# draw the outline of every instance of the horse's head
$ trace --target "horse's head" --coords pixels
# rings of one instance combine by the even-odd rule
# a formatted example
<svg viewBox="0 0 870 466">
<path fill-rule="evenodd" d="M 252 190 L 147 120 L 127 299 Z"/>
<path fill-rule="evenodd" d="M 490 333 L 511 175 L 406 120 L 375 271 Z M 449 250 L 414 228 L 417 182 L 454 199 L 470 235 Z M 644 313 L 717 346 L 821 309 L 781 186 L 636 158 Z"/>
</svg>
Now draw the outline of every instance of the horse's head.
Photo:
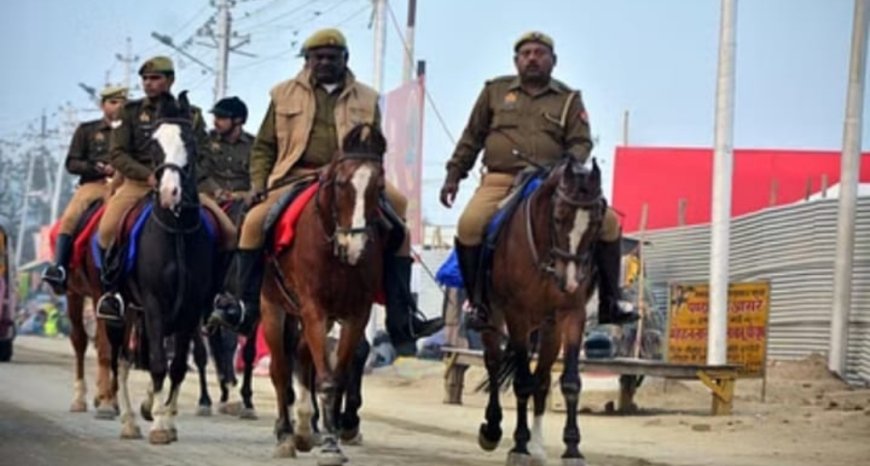
<svg viewBox="0 0 870 466">
<path fill-rule="evenodd" d="M 375 222 L 379 214 L 379 198 L 384 188 L 384 180 L 383 157 L 386 150 L 386 139 L 376 126 L 369 124 L 363 124 L 354 127 L 343 140 L 341 150 L 323 177 L 322 188 L 330 190 L 332 220 L 334 227 L 333 243 L 336 256 L 343 262 L 349 265 L 356 265 L 364 253 L 366 245 L 371 238 Z"/>
<path fill-rule="evenodd" d="M 556 275 L 564 292 L 573 293 L 585 278 L 592 260 L 593 248 L 600 233 L 605 207 L 602 195 L 600 170 L 593 158 L 591 170 L 569 158 L 558 167 L 553 175 L 558 177 L 558 183 L 553 195 L 552 238 L 552 248 L 551 252 Z"/>
<path fill-rule="evenodd" d="M 186 191 L 196 184 L 190 179 L 192 162 L 195 154 L 195 145 L 192 133 L 192 115 L 189 103 L 185 92 L 180 93 L 177 105 L 174 99 L 166 98 L 161 105 L 157 121 L 157 127 L 152 136 L 162 155 L 162 163 L 156 168 L 155 173 L 158 183 L 158 190 L 160 206 L 179 213 Z"/>
</svg>

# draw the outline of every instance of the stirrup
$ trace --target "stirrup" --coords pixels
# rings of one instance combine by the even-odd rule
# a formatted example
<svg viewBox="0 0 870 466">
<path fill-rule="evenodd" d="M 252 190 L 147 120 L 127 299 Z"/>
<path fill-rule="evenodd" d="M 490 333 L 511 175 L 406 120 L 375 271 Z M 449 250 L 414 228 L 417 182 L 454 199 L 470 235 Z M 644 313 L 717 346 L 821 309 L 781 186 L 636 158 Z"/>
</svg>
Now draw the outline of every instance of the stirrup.
<svg viewBox="0 0 870 466">
<path fill-rule="evenodd" d="M 67 273 L 65 268 L 61 265 L 52 265 L 41 273 L 41 280 L 49 284 L 55 294 L 62 294 L 66 292 Z M 55 271 L 59 273 L 60 277 L 55 277 L 50 274 Z"/>
<path fill-rule="evenodd" d="M 120 322 L 124 320 L 125 310 L 125 304 L 123 298 L 120 293 L 114 292 L 116 293 L 107 293 L 100 297 L 97 303 L 95 313 L 97 318 L 100 319 L 112 322 Z M 110 299 L 114 299 L 118 306 L 118 315 L 107 314 L 101 311 L 104 303 Z"/>
<path fill-rule="evenodd" d="M 226 318 L 220 318 L 216 317 L 214 311 L 210 316 L 206 326 L 213 330 L 217 326 L 229 329 L 234 332 L 238 333 L 241 326 L 247 316 L 247 310 L 244 301 L 228 293 L 222 293 L 215 296 L 213 303 L 213 308 L 215 311 L 220 310 L 226 316 L 226 305 L 219 306 L 220 300 L 233 300 L 231 305 L 238 306 L 239 312 L 239 317 L 238 322 L 234 325 L 226 320 Z"/>
</svg>

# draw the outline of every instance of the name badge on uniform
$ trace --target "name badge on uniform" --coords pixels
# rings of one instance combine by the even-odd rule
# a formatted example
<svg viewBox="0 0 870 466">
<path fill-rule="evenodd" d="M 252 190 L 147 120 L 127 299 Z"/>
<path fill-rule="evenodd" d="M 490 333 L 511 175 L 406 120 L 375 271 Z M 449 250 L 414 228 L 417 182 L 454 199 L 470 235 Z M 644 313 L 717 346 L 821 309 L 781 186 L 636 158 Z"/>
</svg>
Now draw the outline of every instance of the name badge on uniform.
<svg viewBox="0 0 870 466">
<path fill-rule="evenodd" d="M 220 144 L 217 142 L 212 142 L 211 145 L 211 149 L 214 151 L 219 151 L 220 149 Z"/>
<path fill-rule="evenodd" d="M 99 132 L 97 132 L 94 136 L 94 140 L 97 142 L 102 142 L 105 138 L 103 134 Z"/>
<path fill-rule="evenodd" d="M 150 116 L 146 113 L 141 113 L 139 117 L 140 122 L 145 123 L 151 122 L 150 121 Z"/>
</svg>

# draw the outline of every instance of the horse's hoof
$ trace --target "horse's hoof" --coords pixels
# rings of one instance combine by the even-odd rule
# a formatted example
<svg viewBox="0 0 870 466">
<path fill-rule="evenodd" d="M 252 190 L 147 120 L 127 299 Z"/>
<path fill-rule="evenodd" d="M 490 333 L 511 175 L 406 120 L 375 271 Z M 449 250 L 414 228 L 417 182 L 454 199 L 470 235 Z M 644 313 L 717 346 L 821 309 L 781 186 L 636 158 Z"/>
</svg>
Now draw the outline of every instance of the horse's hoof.
<svg viewBox="0 0 870 466">
<path fill-rule="evenodd" d="M 212 415 L 212 407 L 209 405 L 199 405 L 196 411 L 196 415 L 202 417 L 207 417 Z"/>
<path fill-rule="evenodd" d="M 114 420 L 117 415 L 115 408 L 112 406 L 102 405 L 97 407 L 95 415 L 95 418 L 101 420 Z"/>
<path fill-rule="evenodd" d="M 485 451 L 491 451 L 495 450 L 498 446 L 500 442 L 501 437 L 501 433 L 500 429 L 495 432 L 495 436 L 493 437 L 488 436 L 488 429 L 486 424 L 481 424 L 479 431 L 478 440 L 479 446 Z"/>
<path fill-rule="evenodd" d="M 132 424 L 127 424 L 123 426 L 120 438 L 126 440 L 139 439 L 143 438 L 141 431 L 138 425 Z"/>
<path fill-rule="evenodd" d="M 342 431 L 340 437 L 342 445 L 355 446 L 359 446 L 363 444 L 363 437 L 358 427 L 351 431 Z"/>
<path fill-rule="evenodd" d="M 297 450 L 301 452 L 310 452 L 314 448 L 315 444 L 314 440 L 311 435 L 301 435 L 297 434 L 293 436 L 293 442 Z"/>
<path fill-rule="evenodd" d="M 239 413 L 239 418 L 245 420 L 257 420 L 258 417 L 254 408 L 242 408 Z"/>
<path fill-rule="evenodd" d="M 170 431 L 162 429 L 154 430 L 149 432 L 149 442 L 153 445 L 164 445 L 168 444 L 172 442 L 172 435 Z"/>
<path fill-rule="evenodd" d="M 529 448 L 531 456 L 531 466 L 546 466 L 547 462 L 546 452 L 541 448 L 534 448 L 530 443 Z"/>
<path fill-rule="evenodd" d="M 526 453 L 510 452 L 507 459 L 506 466 L 532 466 L 532 456 Z"/>
<path fill-rule="evenodd" d="M 71 403 L 70 408 L 70 412 L 74 412 L 78 413 L 87 411 L 87 404 L 85 401 L 81 400 L 75 400 Z"/>
<path fill-rule="evenodd" d="M 342 466 L 349 459 L 339 450 L 328 449 L 330 450 L 321 450 L 317 455 L 317 466 Z"/>
<path fill-rule="evenodd" d="M 287 438 L 282 442 L 277 445 L 273 453 L 273 458 L 295 458 L 297 449 L 292 438 Z"/>
<path fill-rule="evenodd" d="M 153 417 L 151 411 L 150 406 L 147 406 L 146 402 L 144 400 L 140 405 L 140 414 L 143 419 L 150 422 L 153 421 Z"/>
<path fill-rule="evenodd" d="M 168 430 L 168 431 L 170 435 L 170 441 L 173 442 L 177 442 L 178 440 L 178 435 L 177 428 L 173 427 Z"/>
<path fill-rule="evenodd" d="M 233 402 L 231 403 L 221 403 L 218 409 L 218 413 L 233 416 L 239 416 L 242 410 L 242 406 L 240 402 Z"/>
<path fill-rule="evenodd" d="M 562 466 L 586 466 L 586 464 L 585 459 L 581 457 L 582 458 L 562 458 Z"/>
</svg>

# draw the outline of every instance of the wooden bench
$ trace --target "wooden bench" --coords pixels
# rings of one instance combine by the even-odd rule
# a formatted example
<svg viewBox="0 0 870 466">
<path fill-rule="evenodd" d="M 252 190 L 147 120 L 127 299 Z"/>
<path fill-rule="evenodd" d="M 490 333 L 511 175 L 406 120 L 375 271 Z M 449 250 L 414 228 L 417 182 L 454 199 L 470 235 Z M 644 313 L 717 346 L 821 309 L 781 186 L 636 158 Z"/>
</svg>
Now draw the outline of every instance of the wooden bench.
<svg viewBox="0 0 870 466">
<path fill-rule="evenodd" d="M 669 379 L 690 380 L 699 380 L 710 389 L 712 396 L 711 415 L 726 415 L 732 412 L 733 397 L 739 366 L 733 365 L 706 365 L 674 364 L 658 361 L 627 358 L 610 358 L 608 359 L 581 359 L 579 370 L 619 374 L 620 394 L 616 408 L 619 413 L 631 413 L 634 409 L 633 398 L 643 376 L 655 376 Z M 470 366 L 484 367 L 483 351 L 443 346 L 442 350 L 446 366 L 445 375 L 445 404 L 461 404 L 465 373 Z M 560 358 L 553 367 L 554 373 L 562 373 L 562 362 Z"/>
</svg>

